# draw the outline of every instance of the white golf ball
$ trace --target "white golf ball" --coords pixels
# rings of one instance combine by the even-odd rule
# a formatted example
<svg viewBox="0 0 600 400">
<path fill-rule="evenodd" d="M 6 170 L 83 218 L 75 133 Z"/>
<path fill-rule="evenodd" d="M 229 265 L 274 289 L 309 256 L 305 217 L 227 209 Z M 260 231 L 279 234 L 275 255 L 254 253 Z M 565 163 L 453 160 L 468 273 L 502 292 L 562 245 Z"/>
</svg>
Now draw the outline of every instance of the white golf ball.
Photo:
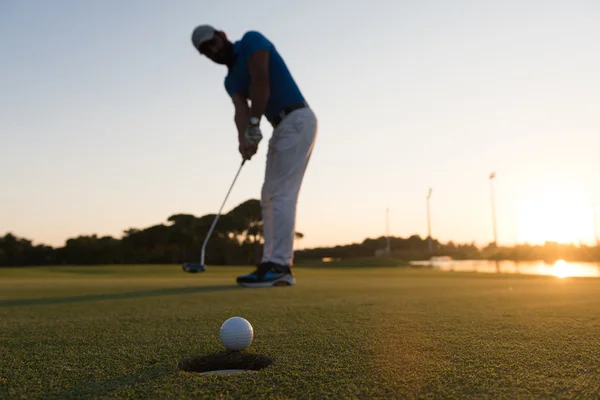
<svg viewBox="0 0 600 400">
<path fill-rule="evenodd" d="M 247 348 L 251 343 L 253 339 L 254 333 L 252 325 L 245 319 L 241 317 L 231 317 L 222 324 L 220 330 L 220 340 L 224 347 L 230 350 L 238 351 Z"/>
</svg>

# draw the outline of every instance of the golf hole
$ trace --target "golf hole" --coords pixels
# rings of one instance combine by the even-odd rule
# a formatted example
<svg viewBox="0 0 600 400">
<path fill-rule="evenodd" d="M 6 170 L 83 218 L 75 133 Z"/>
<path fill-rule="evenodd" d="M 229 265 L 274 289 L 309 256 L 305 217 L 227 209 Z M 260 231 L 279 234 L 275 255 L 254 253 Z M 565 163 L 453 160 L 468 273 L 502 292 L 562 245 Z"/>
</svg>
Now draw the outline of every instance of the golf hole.
<svg viewBox="0 0 600 400">
<path fill-rule="evenodd" d="M 215 354 L 193 358 L 189 358 L 184 360 L 179 363 L 179 369 L 188 372 L 193 372 L 205 375 L 221 374 L 225 375 L 243 373 L 255 372 L 267 367 L 272 364 L 272 359 L 263 356 L 236 352 L 223 352 Z"/>
</svg>

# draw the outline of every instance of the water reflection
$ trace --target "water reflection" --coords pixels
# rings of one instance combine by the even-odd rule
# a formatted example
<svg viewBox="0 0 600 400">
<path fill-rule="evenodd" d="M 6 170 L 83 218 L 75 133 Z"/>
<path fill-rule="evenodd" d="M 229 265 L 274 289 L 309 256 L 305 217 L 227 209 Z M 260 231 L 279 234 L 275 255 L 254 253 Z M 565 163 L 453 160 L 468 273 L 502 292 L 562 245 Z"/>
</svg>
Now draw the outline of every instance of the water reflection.
<svg viewBox="0 0 600 400">
<path fill-rule="evenodd" d="M 596 263 L 584 262 L 567 262 L 563 260 L 559 260 L 554 263 L 549 263 L 542 261 L 523 261 L 519 262 L 511 261 L 466 260 L 454 260 L 444 258 L 425 261 L 419 261 L 411 262 L 412 266 L 426 267 L 444 271 L 462 271 L 488 273 L 503 273 L 526 274 L 554 276 L 558 278 L 579 277 L 600 277 L 600 262 Z"/>
</svg>

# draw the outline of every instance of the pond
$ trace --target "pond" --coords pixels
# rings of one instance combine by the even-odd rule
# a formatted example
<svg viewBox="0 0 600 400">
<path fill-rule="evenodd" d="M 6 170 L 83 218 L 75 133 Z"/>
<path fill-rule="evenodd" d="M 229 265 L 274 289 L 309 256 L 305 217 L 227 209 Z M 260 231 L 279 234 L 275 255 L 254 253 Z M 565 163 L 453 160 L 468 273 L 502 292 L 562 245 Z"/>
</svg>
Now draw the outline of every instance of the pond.
<svg viewBox="0 0 600 400">
<path fill-rule="evenodd" d="M 576 277 L 600 277 L 600 262 L 596 263 L 590 262 L 568 262 L 563 260 L 559 260 L 554 263 L 548 263 L 544 261 L 505 261 L 471 260 L 434 259 L 425 261 L 414 261 L 409 264 L 414 266 L 427 267 L 443 271 L 454 271 L 458 272 L 462 271 L 488 273 L 504 273 L 523 274 L 544 275 L 555 276 L 559 278 Z"/>
</svg>

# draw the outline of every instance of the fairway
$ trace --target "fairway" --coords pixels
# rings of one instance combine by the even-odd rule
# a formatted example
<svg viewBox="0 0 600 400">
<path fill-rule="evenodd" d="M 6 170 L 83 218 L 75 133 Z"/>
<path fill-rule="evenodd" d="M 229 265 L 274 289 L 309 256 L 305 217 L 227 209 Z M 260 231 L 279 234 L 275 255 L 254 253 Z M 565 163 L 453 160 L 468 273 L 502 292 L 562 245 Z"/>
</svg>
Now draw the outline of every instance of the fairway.
<svg viewBox="0 0 600 400">
<path fill-rule="evenodd" d="M 236 287 L 234 277 L 250 268 L 209 267 L 206 273 L 185 274 L 178 265 L 165 266 L 125 266 L 0 269 L 0 398 L 135 398 L 140 399 L 209 398 L 597 398 L 600 393 L 600 280 L 593 278 L 558 279 L 554 277 L 441 272 L 403 268 L 296 268 L 297 286 L 256 289 Z M 237 375 L 203 375 L 178 369 L 183 360 L 219 354 L 224 350 L 219 341 L 219 326 L 230 316 L 242 316 L 252 323 L 256 337 L 246 354 L 270 360 L 270 364 L 259 371 Z"/>
</svg>

